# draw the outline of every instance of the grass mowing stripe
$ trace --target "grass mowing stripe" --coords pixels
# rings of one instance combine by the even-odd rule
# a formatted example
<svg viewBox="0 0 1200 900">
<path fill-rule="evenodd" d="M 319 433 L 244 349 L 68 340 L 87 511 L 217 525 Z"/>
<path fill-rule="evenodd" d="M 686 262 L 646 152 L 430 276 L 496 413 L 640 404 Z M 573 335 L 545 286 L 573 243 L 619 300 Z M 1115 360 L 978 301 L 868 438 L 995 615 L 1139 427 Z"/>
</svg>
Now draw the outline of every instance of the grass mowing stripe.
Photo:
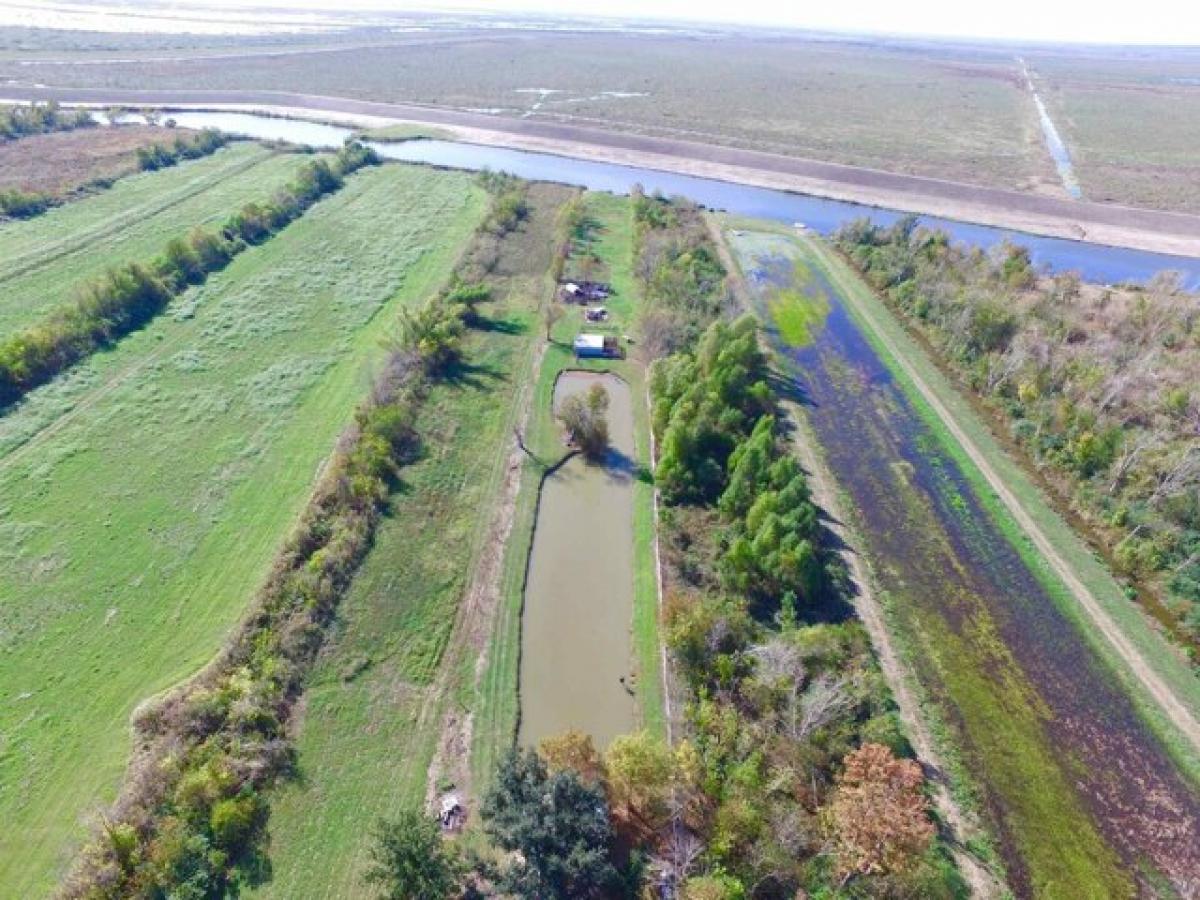
<svg viewBox="0 0 1200 900">
<path fill-rule="evenodd" d="M 193 227 L 221 222 L 248 201 L 264 202 L 291 179 L 307 159 L 301 155 L 277 155 L 256 146 L 235 146 L 203 159 L 139 177 L 138 190 L 145 190 L 147 180 L 163 191 L 181 185 L 175 192 L 182 195 L 175 201 L 128 220 L 120 214 L 121 205 L 109 203 L 120 187 L 53 211 L 40 218 L 20 223 L 29 231 L 0 233 L 0 240 L 67 234 L 73 235 L 68 249 L 38 248 L 25 264 L 12 269 L 0 268 L 0 335 L 7 335 L 34 324 L 70 300 L 73 288 L 111 267 L 132 261 L 149 262 L 162 251 L 171 238 L 185 235 Z M 115 215 L 121 219 L 120 227 L 109 228 L 107 224 Z M 221 167 L 196 169 L 211 162 L 222 161 Z"/>
<path fill-rule="evenodd" d="M 81 834 L 80 816 L 113 797 L 129 751 L 126 721 L 137 702 L 187 676 L 209 659 L 264 576 L 284 535 L 305 503 L 318 469 L 365 387 L 364 375 L 394 310 L 440 281 L 471 221 L 466 176 L 392 165 L 359 174 L 269 243 L 248 250 L 202 287 L 191 290 L 146 328 L 34 394 L 0 421 L 0 440 L 67 409 L 118 370 L 132 371 L 19 462 L 0 473 L 4 565 L 0 571 L 0 732 L 5 736 L 0 767 L 0 893 L 22 896 L 46 894 Z M 139 366 L 163 344 L 171 349 Z"/>
</svg>

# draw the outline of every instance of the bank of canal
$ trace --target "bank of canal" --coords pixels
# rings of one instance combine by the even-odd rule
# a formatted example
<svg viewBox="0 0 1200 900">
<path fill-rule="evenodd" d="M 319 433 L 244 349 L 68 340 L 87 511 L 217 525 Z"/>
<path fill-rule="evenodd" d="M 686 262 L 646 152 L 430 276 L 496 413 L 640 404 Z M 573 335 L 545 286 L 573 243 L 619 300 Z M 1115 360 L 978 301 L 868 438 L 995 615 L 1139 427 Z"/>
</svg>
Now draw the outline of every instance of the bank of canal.
<svg viewBox="0 0 1200 900">
<path fill-rule="evenodd" d="M 805 347 L 788 346 L 775 331 L 772 335 L 828 463 L 856 514 L 859 538 L 896 631 L 930 702 L 949 732 L 995 834 L 1014 889 L 1022 896 L 1127 896 L 1136 892 L 1156 893 L 1164 880 L 1181 892 L 1200 869 L 1200 848 L 1195 841 L 1200 815 L 1197 792 L 1145 721 L 1111 666 L 1085 638 L 1054 585 L 1013 542 L 966 470 L 874 349 L 807 245 L 792 235 L 744 230 L 731 237 L 765 321 L 771 321 L 770 303 L 780 290 L 800 290 L 829 313 Z"/>
<path fill-rule="evenodd" d="M 817 232 L 828 233 L 857 218 L 867 217 L 884 226 L 898 220 L 904 213 L 861 204 L 650 169 L 527 151 L 441 140 L 414 140 L 371 144 L 385 158 L 462 169 L 504 171 L 532 180 L 552 181 L 626 195 L 635 184 L 669 195 L 683 195 L 707 207 L 749 217 L 787 223 L 802 222 Z M 955 240 L 987 249 L 1005 240 L 1030 248 L 1033 263 L 1057 271 L 1078 271 L 1085 280 L 1099 283 L 1144 282 L 1165 269 L 1179 272 L 1189 289 L 1200 289 L 1200 259 L 1143 251 L 1038 235 L 932 216 L 921 216 L 922 224 L 947 231 Z M 277 118 L 248 112 L 172 111 L 167 116 L 183 128 L 217 128 L 233 134 L 268 140 L 282 140 L 334 149 L 354 134 L 354 129 L 302 120 Z"/>
<path fill-rule="evenodd" d="M 577 454 L 543 479 L 528 567 L 522 621 L 520 675 L 520 743 L 531 745 L 572 728 L 590 734 L 599 747 L 634 729 L 637 718 L 631 638 L 634 582 L 633 498 L 635 467 L 634 425 L 631 389 L 626 382 L 612 374 L 566 370 L 558 376 L 553 397 L 556 410 L 566 398 L 600 384 L 608 392 L 610 447 L 604 462 L 592 462 Z"/>
</svg>

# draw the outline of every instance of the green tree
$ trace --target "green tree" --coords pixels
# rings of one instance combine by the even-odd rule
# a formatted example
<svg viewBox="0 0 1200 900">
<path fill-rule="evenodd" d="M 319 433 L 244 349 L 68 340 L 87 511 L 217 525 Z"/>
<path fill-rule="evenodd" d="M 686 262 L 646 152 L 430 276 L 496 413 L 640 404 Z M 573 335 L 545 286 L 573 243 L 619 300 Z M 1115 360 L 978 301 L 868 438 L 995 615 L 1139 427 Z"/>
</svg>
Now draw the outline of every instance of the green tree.
<svg viewBox="0 0 1200 900">
<path fill-rule="evenodd" d="M 573 441 L 589 459 L 601 459 L 607 451 L 609 442 L 607 415 L 609 400 L 608 393 L 602 385 L 594 384 L 585 393 L 571 395 L 562 402 L 557 415 Z"/>
<path fill-rule="evenodd" d="M 605 888 L 612 884 L 617 874 L 611 860 L 612 833 L 605 796 L 601 787 L 586 784 L 576 773 L 566 770 L 551 773 L 535 751 L 513 749 L 500 762 L 496 777 L 483 800 L 481 810 L 485 830 L 501 849 L 519 852 L 519 859 L 502 870 L 497 883 L 501 890 L 527 900 L 563 900 L 603 896 Z"/>
<path fill-rule="evenodd" d="M 443 842 L 437 822 L 417 810 L 404 810 L 395 818 L 379 822 L 375 828 L 371 852 L 372 866 L 366 874 L 366 880 L 376 886 L 380 897 L 390 900 L 443 900 L 456 892 L 463 870 L 457 854 Z"/>
</svg>

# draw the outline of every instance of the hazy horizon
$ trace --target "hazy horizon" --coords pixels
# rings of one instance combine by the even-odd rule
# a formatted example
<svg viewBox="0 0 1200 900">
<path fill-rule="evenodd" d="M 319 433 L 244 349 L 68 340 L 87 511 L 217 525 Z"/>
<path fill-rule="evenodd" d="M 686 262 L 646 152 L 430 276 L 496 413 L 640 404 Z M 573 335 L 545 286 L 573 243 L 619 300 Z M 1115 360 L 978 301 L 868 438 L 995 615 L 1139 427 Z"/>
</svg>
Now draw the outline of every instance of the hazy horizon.
<svg viewBox="0 0 1200 900">
<path fill-rule="evenodd" d="M 0 0 L 0 25 L 107 31 L 144 31 L 175 33 L 215 33 L 316 32 L 347 27 L 347 15 L 364 24 L 387 26 L 408 15 L 427 14 L 506 16 L 528 15 L 567 20 L 609 19 L 676 24 L 763 27 L 847 35 L 955 40 L 1180 47 L 1200 45 L 1200 6 L 1185 9 L 1166 0 L 1151 0 L 1116 15 L 1095 16 L 1084 0 L 1012 0 L 998 16 L 993 9 L 941 0 L 917 0 L 904 6 L 873 0 L 854 5 L 789 8 L 771 0 L 744 0 L 733 14 L 729 5 L 705 0 L 578 0 L 567 10 L 551 0 L 427 0 L 401 8 L 384 0 L 293 0 L 287 4 L 258 0 L 175 0 L 171 2 L 89 2 L 82 0 L 48 3 Z M 233 21 L 218 21 L 197 13 L 219 11 Z"/>
</svg>

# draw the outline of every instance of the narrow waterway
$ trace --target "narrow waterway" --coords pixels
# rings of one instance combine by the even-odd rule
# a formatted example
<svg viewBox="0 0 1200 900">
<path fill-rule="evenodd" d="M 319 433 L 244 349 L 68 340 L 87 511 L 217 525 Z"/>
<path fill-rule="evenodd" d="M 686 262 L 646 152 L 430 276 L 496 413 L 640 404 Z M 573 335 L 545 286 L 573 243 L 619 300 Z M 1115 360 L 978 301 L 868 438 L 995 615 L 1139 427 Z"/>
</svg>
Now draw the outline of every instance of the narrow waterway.
<svg viewBox="0 0 1200 900">
<path fill-rule="evenodd" d="M 1062 139 L 1043 101 L 1038 93 L 1025 60 L 1018 57 L 1029 92 L 1033 99 L 1039 115 L 1039 119 L 1047 148 L 1054 162 L 1065 191 L 1074 199 L 1083 199 L 1082 189 L 1075 172 L 1068 148 Z"/>
<path fill-rule="evenodd" d="M 600 383 L 609 393 L 610 450 L 603 463 L 592 463 L 577 455 L 543 481 L 528 568 L 522 622 L 520 676 L 520 743 L 530 745 L 573 728 L 591 735 L 599 748 L 636 726 L 636 702 L 633 693 L 631 627 L 633 608 L 633 508 L 634 444 L 632 398 L 628 384 L 614 375 L 567 371 L 558 378 L 553 396 L 556 408 L 564 399 Z"/>
<path fill-rule="evenodd" d="M 859 538 L 892 617 L 911 650 L 910 663 L 949 727 L 972 779 L 981 787 L 985 814 L 998 836 L 1013 887 L 1020 896 L 1075 898 L 1157 894 L 1150 879 L 1163 877 L 1180 891 L 1200 872 L 1200 797 L 1138 715 L 1129 697 L 986 509 L 970 480 L 926 423 L 845 308 L 844 301 L 813 265 L 804 265 L 788 237 L 741 233 L 732 238 L 759 303 L 790 283 L 826 298 L 831 312 L 812 345 L 795 349 L 774 337 L 829 466 L 856 512 Z"/>
<path fill-rule="evenodd" d="M 525 178 L 577 185 L 593 190 L 625 194 L 638 184 L 646 190 L 684 196 L 712 209 L 791 224 L 799 222 L 824 235 L 854 219 L 868 217 L 881 224 L 891 224 L 905 213 L 806 195 L 648 169 L 496 147 L 437 140 L 413 140 L 400 143 L 373 143 L 374 148 L 385 158 L 472 170 L 502 170 Z M 1163 270 L 1180 271 L 1186 286 L 1200 290 L 1200 259 L 1047 237 L 924 215 L 922 223 L 948 231 L 956 241 L 987 248 L 1006 240 L 1029 247 L 1034 264 L 1058 271 L 1078 271 L 1085 280 L 1098 283 L 1144 282 Z M 180 111 L 165 115 L 181 126 L 194 128 L 215 127 L 231 133 L 262 139 L 285 140 L 326 148 L 338 147 L 355 132 L 349 128 L 245 113 Z"/>
</svg>

